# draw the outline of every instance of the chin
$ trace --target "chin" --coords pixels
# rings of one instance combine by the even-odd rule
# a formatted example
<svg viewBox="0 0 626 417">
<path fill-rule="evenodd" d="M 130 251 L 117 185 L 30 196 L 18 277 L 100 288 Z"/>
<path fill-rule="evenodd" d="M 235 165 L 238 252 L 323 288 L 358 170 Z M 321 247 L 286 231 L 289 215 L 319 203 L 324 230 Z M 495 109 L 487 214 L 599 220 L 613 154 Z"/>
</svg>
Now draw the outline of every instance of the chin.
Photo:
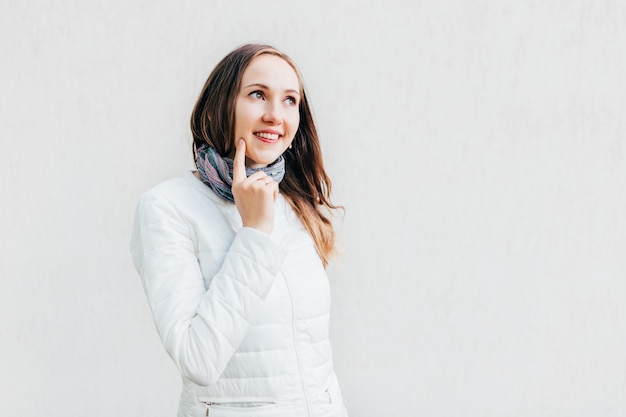
<svg viewBox="0 0 626 417">
<path fill-rule="evenodd" d="M 248 163 L 249 166 L 252 167 L 259 165 L 264 166 L 270 165 L 278 159 L 282 153 L 274 153 L 270 154 L 260 154 L 262 155 L 255 154 L 251 155 L 247 155 Z"/>
</svg>

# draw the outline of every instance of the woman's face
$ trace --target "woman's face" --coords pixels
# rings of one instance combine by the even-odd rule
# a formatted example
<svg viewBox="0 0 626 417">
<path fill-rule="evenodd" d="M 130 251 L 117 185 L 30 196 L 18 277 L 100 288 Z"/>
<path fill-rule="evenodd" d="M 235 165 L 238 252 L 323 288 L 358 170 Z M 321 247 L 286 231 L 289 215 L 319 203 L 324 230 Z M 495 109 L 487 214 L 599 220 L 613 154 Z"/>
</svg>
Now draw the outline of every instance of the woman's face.
<svg viewBox="0 0 626 417">
<path fill-rule="evenodd" d="M 280 57 L 272 55 L 260 55 L 252 60 L 244 72 L 240 90 L 235 101 L 235 118 L 234 137 L 235 143 L 242 137 L 246 143 L 246 164 L 250 167 L 262 167 L 273 163 L 290 145 L 298 128 L 299 120 L 300 83 L 297 75 L 292 67 Z"/>
</svg>

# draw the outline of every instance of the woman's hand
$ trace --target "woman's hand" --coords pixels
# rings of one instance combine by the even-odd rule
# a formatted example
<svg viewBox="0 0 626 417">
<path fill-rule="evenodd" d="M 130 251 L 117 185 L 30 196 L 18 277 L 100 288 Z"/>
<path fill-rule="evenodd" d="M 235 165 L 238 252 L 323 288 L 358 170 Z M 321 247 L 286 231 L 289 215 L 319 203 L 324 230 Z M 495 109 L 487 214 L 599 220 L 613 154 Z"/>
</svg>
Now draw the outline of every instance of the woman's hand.
<svg viewBox="0 0 626 417">
<path fill-rule="evenodd" d="M 232 191 L 237 209 L 242 219 L 243 226 L 257 229 L 269 235 L 273 229 L 274 223 L 274 202 L 276 199 L 278 191 L 278 183 L 261 171 L 257 171 L 248 178 L 246 174 L 245 161 L 246 142 L 239 138 L 234 159 Z"/>
</svg>

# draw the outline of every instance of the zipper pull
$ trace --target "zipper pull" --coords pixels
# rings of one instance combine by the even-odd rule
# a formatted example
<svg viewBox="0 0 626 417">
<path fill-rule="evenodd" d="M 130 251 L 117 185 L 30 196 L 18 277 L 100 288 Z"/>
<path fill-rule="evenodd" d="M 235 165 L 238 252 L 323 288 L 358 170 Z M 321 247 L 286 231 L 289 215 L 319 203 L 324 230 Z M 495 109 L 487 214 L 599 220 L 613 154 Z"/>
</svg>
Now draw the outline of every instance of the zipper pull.
<svg viewBox="0 0 626 417">
<path fill-rule="evenodd" d="M 205 403 L 206 405 L 206 412 L 205 416 L 207 417 L 209 416 L 210 408 L 210 407 L 212 404 L 211 402 L 207 402 Z"/>
</svg>

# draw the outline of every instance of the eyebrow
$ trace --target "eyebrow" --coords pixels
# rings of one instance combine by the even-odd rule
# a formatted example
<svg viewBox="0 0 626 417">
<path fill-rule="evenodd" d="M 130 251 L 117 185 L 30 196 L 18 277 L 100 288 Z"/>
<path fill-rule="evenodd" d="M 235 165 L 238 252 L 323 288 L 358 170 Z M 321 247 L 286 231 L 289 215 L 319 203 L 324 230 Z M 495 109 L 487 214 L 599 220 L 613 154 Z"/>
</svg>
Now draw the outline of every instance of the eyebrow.
<svg viewBox="0 0 626 417">
<path fill-rule="evenodd" d="M 268 90 L 270 89 L 267 85 L 260 83 L 253 83 L 242 88 L 245 88 L 256 87 Z M 299 91 L 292 89 L 287 89 L 283 91 L 286 93 L 295 94 L 299 96 L 300 95 Z"/>
</svg>

